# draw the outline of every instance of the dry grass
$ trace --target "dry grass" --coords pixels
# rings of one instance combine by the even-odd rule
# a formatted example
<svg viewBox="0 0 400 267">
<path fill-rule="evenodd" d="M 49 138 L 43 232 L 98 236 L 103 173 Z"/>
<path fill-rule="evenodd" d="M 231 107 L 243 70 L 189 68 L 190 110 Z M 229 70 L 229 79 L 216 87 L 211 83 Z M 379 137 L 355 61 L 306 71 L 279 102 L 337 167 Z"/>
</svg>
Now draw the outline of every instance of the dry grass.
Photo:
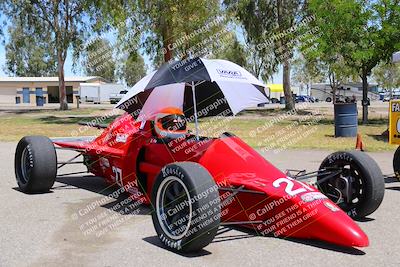
<svg viewBox="0 0 400 267">
<path fill-rule="evenodd" d="M 318 124 L 296 123 L 293 121 L 283 121 L 256 133 L 254 137 L 254 129 L 263 129 L 262 126 L 266 124 L 265 120 L 249 120 L 245 121 L 241 119 L 234 119 L 231 124 L 230 131 L 243 139 L 250 145 L 254 147 L 269 149 L 312 149 L 335 150 L 345 150 L 354 149 L 356 142 L 356 138 L 334 138 L 334 125 L 328 121 Z M 381 135 L 387 128 L 386 123 L 380 124 L 360 125 L 358 130 L 361 135 L 367 151 L 379 151 L 392 150 L 395 148 L 387 142 Z"/>
<path fill-rule="evenodd" d="M 76 123 L 82 118 L 77 119 L 65 118 L 59 118 L 51 116 L 45 117 L 32 117 L 24 115 L 19 115 L 15 116 L 5 117 L 0 117 L 0 141 L 16 141 L 26 135 L 43 135 L 51 137 L 58 137 L 71 136 L 82 127 Z M 94 128 L 82 133 L 82 135 L 94 135 L 98 134 L 98 130 Z"/>
<path fill-rule="evenodd" d="M 334 128 L 332 116 L 329 111 L 321 110 L 311 113 L 306 110 L 296 116 L 288 116 L 282 120 L 276 121 L 285 113 L 280 110 L 270 110 L 266 111 L 251 111 L 245 112 L 234 118 L 214 119 L 200 119 L 200 126 L 205 136 L 217 136 L 221 133 L 227 131 L 235 134 L 254 147 L 270 149 L 323 149 L 328 150 L 353 149 L 357 138 L 334 138 Z M 25 135 L 43 135 L 53 137 L 72 136 L 84 128 L 77 123 L 83 121 L 90 121 L 97 116 L 101 116 L 110 111 L 95 109 L 82 109 L 63 112 L 59 111 L 47 111 L 20 113 L 3 113 L 0 117 L 0 141 L 17 141 Z M 367 125 L 360 125 L 359 130 L 368 151 L 377 151 L 394 150 L 393 146 L 388 144 L 381 135 L 387 128 L 387 119 L 377 116 Z M 100 131 L 94 128 L 78 134 L 80 135 L 97 135 Z"/>
</svg>

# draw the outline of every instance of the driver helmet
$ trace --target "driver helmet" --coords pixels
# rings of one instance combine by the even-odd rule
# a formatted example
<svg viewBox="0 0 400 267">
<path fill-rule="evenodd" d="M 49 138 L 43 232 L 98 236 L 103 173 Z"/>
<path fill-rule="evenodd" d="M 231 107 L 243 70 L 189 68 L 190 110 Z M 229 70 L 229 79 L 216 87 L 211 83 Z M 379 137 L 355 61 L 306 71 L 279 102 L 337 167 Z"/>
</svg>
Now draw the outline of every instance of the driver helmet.
<svg viewBox="0 0 400 267">
<path fill-rule="evenodd" d="M 154 119 L 154 127 L 156 135 L 160 138 L 168 138 L 175 139 L 186 136 L 187 132 L 185 115 L 181 109 L 174 107 L 169 107 L 163 109 L 158 112 Z"/>
</svg>

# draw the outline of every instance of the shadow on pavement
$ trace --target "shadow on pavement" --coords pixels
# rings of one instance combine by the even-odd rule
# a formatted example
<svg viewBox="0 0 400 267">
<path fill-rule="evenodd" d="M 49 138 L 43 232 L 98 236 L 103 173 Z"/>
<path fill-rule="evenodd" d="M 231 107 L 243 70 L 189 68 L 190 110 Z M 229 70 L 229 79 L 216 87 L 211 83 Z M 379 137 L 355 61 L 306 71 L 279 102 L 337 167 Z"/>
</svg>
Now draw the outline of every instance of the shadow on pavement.
<svg viewBox="0 0 400 267">
<path fill-rule="evenodd" d="M 172 250 L 166 246 L 163 245 L 159 239 L 158 236 L 150 236 L 152 237 L 148 237 L 141 239 L 153 245 L 162 249 L 181 256 L 188 258 L 193 258 L 200 257 L 208 255 L 211 255 L 212 253 L 204 249 L 199 250 L 201 251 L 187 253 L 181 252 L 177 252 Z"/>
<path fill-rule="evenodd" d="M 395 186 L 391 187 L 386 187 L 386 189 L 391 190 L 400 191 L 400 186 Z"/>
<path fill-rule="evenodd" d="M 384 177 L 385 183 L 392 183 L 399 182 L 399 180 L 395 177 L 386 177 L 385 178 Z"/>
<path fill-rule="evenodd" d="M 365 255 L 366 253 L 356 248 L 351 248 L 339 246 L 320 241 L 315 240 L 311 240 L 290 238 L 279 238 L 286 241 L 293 242 L 328 250 L 352 255 Z M 212 243 L 216 243 L 230 241 L 247 238 L 258 237 L 257 233 L 249 229 L 234 227 L 235 230 L 242 232 L 243 233 L 228 235 L 230 236 L 216 236 Z M 180 253 L 173 251 L 167 247 L 163 245 L 157 236 L 153 236 L 142 239 L 145 241 L 153 245 L 179 255 L 190 258 L 203 256 L 211 254 L 210 252 L 203 249 L 201 251 L 194 253 Z M 268 235 L 267 238 L 276 238 L 271 235 Z"/>
<path fill-rule="evenodd" d="M 56 181 L 63 184 L 53 187 L 54 192 L 57 190 L 74 189 L 78 188 L 83 189 L 106 196 L 111 196 L 119 188 L 115 186 L 109 186 L 101 177 L 91 176 L 71 176 L 69 177 L 57 177 Z M 251 229 L 236 227 L 228 227 L 220 231 L 213 241 L 213 243 L 217 243 L 261 236 L 255 231 Z M 363 255 L 366 253 L 358 249 L 339 246 L 316 240 L 299 239 L 286 237 L 280 239 L 328 250 L 353 255 Z M 185 257 L 190 258 L 204 256 L 212 253 L 203 249 L 201 251 L 194 253 L 178 253 L 169 249 L 163 245 L 157 236 L 143 238 L 143 240 L 153 245 Z M 128 198 L 129 198 L 128 194 L 124 193 L 118 196 L 115 200 L 102 205 L 102 207 L 118 212 L 114 207 Z M 150 215 L 152 209 L 144 205 L 140 205 L 140 209 L 132 209 L 132 212 L 123 213 L 128 215 L 139 210 L 139 215 Z M 220 235 L 233 229 L 238 231 L 241 233 L 226 235 Z M 400 187 L 386 188 L 400 191 Z M 266 238 L 277 238 L 272 235 L 267 235 Z M 371 221 L 371 218 L 366 218 L 361 221 Z M 123 204 L 120 209 L 124 209 Z"/>
<path fill-rule="evenodd" d="M 28 193 L 21 191 L 19 187 L 13 187 L 12 189 L 21 193 L 29 195 L 39 195 L 53 193 L 53 191 L 51 190 L 47 192 L 40 192 Z"/>
<path fill-rule="evenodd" d="M 351 255 L 363 255 L 367 254 L 363 251 L 356 248 L 350 247 L 344 247 L 335 245 L 320 241 L 316 240 L 307 240 L 291 238 L 283 238 L 283 239 L 297 243 L 324 249 Z"/>
<path fill-rule="evenodd" d="M 59 186 L 54 186 L 52 190 L 58 190 L 75 189 L 79 188 L 106 196 L 107 196 L 119 189 L 115 186 L 111 186 L 105 182 L 103 178 L 92 175 L 88 175 L 84 176 L 65 176 L 56 178 L 56 181 L 65 185 Z"/>
<path fill-rule="evenodd" d="M 300 239 L 288 237 L 282 237 L 278 239 L 281 239 L 287 241 L 289 241 L 319 248 L 351 255 L 365 255 L 366 253 L 356 248 L 349 247 L 345 247 L 336 245 L 321 241 L 308 239 Z M 250 229 L 236 227 L 233 229 L 255 236 L 261 236 L 263 235 L 257 235 L 257 233 Z M 275 237 L 271 234 L 262 237 L 273 238 L 277 238 L 279 237 Z"/>
<path fill-rule="evenodd" d="M 361 222 L 368 222 L 376 220 L 373 218 L 365 217 L 363 218 L 353 218 L 354 221 Z"/>
<path fill-rule="evenodd" d="M 99 194 L 114 200 L 101 205 L 101 207 L 108 209 L 114 212 L 117 212 L 123 215 L 151 215 L 152 209 L 149 207 L 138 202 L 138 200 L 133 200 L 128 193 L 125 192 L 119 193 L 120 188 L 115 185 L 110 185 L 105 182 L 103 178 L 95 176 L 90 175 L 88 176 L 79 176 L 57 177 L 55 181 L 61 183 L 65 185 L 54 186 L 52 190 L 61 190 L 82 189 Z"/>
<path fill-rule="evenodd" d="M 212 243 L 216 243 L 230 241 L 242 239 L 251 238 L 256 237 L 256 235 L 248 235 L 244 234 L 242 235 L 235 235 L 223 236 L 219 236 L 215 237 Z"/>
</svg>

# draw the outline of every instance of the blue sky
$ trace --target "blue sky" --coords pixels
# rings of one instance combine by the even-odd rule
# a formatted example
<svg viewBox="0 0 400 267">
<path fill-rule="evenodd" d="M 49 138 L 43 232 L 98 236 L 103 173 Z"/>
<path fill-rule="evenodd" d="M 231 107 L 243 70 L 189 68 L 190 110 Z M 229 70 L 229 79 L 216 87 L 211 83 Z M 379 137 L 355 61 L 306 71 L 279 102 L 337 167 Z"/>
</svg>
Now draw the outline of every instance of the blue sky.
<svg viewBox="0 0 400 267">
<path fill-rule="evenodd" d="M 75 70 L 75 74 L 73 71 L 72 65 L 72 57 L 70 53 L 68 54 L 65 66 L 65 75 L 68 76 L 84 75 L 84 73 L 80 70 Z M 2 77 L 7 76 L 5 72 L 4 73 L 5 59 L 5 48 L 3 43 L 0 43 L 0 77 Z M 278 83 L 282 83 L 282 70 L 280 67 L 278 73 L 274 74 L 273 78 L 270 82 Z M 153 68 L 151 65 L 150 57 L 147 55 L 142 52 L 144 51 L 140 51 L 142 55 L 144 58 L 145 63 L 147 66 L 147 71 L 150 72 Z M 236 29 L 237 34 L 240 40 L 241 38 L 242 40 L 242 34 L 240 30 Z M 3 30 L 6 31 L 5 27 Z"/>
</svg>

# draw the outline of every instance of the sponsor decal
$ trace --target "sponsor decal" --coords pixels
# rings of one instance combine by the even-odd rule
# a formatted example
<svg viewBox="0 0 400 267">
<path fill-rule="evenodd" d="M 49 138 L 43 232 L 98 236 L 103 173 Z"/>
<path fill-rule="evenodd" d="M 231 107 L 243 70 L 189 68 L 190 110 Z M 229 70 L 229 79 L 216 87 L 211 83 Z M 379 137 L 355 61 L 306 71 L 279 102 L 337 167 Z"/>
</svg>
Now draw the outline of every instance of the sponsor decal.
<svg viewBox="0 0 400 267">
<path fill-rule="evenodd" d="M 127 134 L 117 134 L 116 137 L 116 142 L 119 143 L 126 143 L 128 136 Z"/>
<path fill-rule="evenodd" d="M 398 100 L 390 100 L 389 129 L 389 143 L 392 144 L 400 144 L 400 100 L 396 99 Z"/>
<path fill-rule="evenodd" d="M 324 204 L 324 205 L 332 211 L 335 212 L 340 210 L 339 208 L 330 202 L 329 201 L 325 201 Z"/>
<path fill-rule="evenodd" d="M 218 73 L 221 77 L 234 78 L 243 78 L 241 72 L 239 71 L 230 70 L 216 69 Z"/>
<path fill-rule="evenodd" d="M 319 192 L 310 192 L 302 195 L 301 198 L 303 201 L 304 202 L 310 202 L 321 199 L 327 199 L 327 197 L 321 193 Z"/>
</svg>

